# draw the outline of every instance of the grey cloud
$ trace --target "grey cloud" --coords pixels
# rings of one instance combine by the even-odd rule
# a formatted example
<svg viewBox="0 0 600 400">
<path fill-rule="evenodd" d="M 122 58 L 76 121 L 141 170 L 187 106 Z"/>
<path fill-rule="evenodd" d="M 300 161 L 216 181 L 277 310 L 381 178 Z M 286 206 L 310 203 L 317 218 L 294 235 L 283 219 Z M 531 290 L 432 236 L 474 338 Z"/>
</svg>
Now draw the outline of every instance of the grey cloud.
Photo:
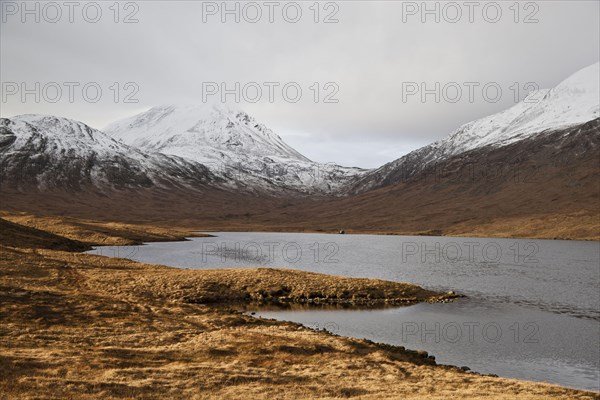
<svg viewBox="0 0 600 400">
<path fill-rule="evenodd" d="M 22 102 L 14 95 L 1 104 L 3 117 L 29 112 L 55 114 L 80 120 L 100 129 L 111 121 L 159 104 L 201 102 L 202 82 L 298 82 L 304 90 L 302 100 L 294 105 L 279 98 L 272 104 L 264 98 L 257 104 L 239 104 L 299 149 L 318 161 L 372 167 L 388 162 L 417 147 L 441 138 L 468 121 L 496 112 L 515 103 L 510 88 L 513 83 L 535 82 L 541 87 L 552 87 L 570 74 L 600 59 L 599 3 L 591 1 L 537 1 L 539 24 L 514 23 L 508 13 L 495 25 L 476 17 L 476 23 L 421 23 L 416 17 L 402 23 L 402 2 L 339 1 L 338 24 L 315 24 L 308 10 L 309 3 L 303 3 L 305 14 L 299 23 L 291 24 L 277 18 L 275 23 L 221 23 L 214 18 L 203 24 L 201 3 L 180 1 L 137 1 L 139 24 L 114 24 L 107 9 L 110 2 L 102 3 L 106 13 L 100 22 L 91 24 L 79 19 L 72 23 L 23 23 L 11 16 L 1 26 L 1 81 L 6 82 L 98 82 L 104 90 L 102 98 L 97 104 L 77 99 L 74 103 Z M 413 96 L 407 103 L 402 100 L 402 82 L 429 82 L 498 82 L 505 92 L 497 103 L 486 102 L 479 95 L 472 104 L 464 99 L 456 103 L 427 101 L 423 103 Z M 335 82 L 339 87 L 338 104 L 313 103 L 310 88 L 312 82 Z M 136 104 L 114 103 L 109 87 L 114 83 L 135 82 L 139 87 Z"/>
</svg>

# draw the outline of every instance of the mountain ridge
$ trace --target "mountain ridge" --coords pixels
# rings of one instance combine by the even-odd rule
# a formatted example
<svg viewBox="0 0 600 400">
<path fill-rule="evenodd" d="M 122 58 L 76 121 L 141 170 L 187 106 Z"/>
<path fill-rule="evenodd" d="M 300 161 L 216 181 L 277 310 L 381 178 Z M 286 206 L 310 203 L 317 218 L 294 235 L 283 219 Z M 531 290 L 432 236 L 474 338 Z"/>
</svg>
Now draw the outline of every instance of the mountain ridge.
<svg viewBox="0 0 600 400">
<path fill-rule="evenodd" d="M 200 188 L 211 182 L 218 182 L 217 178 L 205 167 L 200 164 L 190 163 L 179 157 L 160 154 L 148 154 L 116 141 L 103 133 L 80 122 L 61 117 L 33 114 L 24 114 L 10 119 L 0 118 L 0 181 L 3 187 L 7 186 L 14 187 L 34 186 L 40 189 L 55 187 L 73 190 L 82 190 L 89 186 L 101 190 L 106 187 L 128 189 L 144 188 L 151 186 L 169 187 L 181 185 Z"/>
<path fill-rule="evenodd" d="M 600 63 L 595 63 L 574 73 L 553 88 L 533 92 L 522 101 L 507 109 L 491 115 L 466 123 L 442 139 L 422 147 L 380 167 L 372 170 L 357 178 L 347 189 L 347 193 L 358 193 L 398 182 L 397 177 L 409 177 L 424 169 L 430 164 L 442 162 L 452 156 L 488 146 L 501 147 L 533 136 L 561 130 L 591 121 L 600 116 Z"/>
<path fill-rule="evenodd" d="M 156 128 L 157 141 L 145 150 L 121 142 L 80 122 L 57 117 L 27 114 L 0 121 L 0 185 L 4 209 L 143 223 L 150 221 L 195 228 L 252 230 L 349 231 L 371 233 L 431 234 L 516 235 L 533 237 L 594 239 L 598 237 L 599 172 L 600 124 L 597 96 L 587 74 L 598 69 L 597 63 L 582 73 L 576 73 L 555 88 L 541 92 L 541 102 L 518 104 L 507 110 L 464 125 L 442 140 L 423 147 L 377 169 L 367 171 L 315 163 L 278 145 L 278 136 L 245 114 L 234 111 L 215 121 L 199 120 L 196 112 L 189 113 L 184 128 L 163 136 Z M 200 162 L 207 153 L 220 154 L 212 147 L 198 143 L 187 150 L 202 153 L 196 160 L 178 155 L 158 153 L 154 145 L 175 148 L 200 132 L 211 126 L 213 121 L 219 127 L 213 135 L 225 156 L 220 168 Z M 161 122 L 175 111 L 157 106 L 151 114 Z M 270 156 L 253 154 L 243 148 L 259 149 L 268 145 Z M 143 139 L 144 123 L 139 123 L 138 136 Z M 238 144 L 227 141 L 236 137 L 242 142 Z M 223 129 L 232 136 L 222 136 Z"/>
</svg>

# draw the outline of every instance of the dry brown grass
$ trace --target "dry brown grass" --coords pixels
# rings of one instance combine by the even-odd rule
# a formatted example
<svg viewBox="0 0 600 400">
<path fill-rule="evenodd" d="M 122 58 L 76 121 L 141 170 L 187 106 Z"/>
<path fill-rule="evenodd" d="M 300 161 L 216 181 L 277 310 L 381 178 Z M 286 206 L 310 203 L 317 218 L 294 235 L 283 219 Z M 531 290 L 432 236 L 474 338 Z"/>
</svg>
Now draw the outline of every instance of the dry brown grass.
<svg viewBox="0 0 600 400">
<path fill-rule="evenodd" d="M 496 220 L 477 226 L 470 226 L 458 225 L 447 231 L 447 235 L 481 237 L 524 238 L 528 237 L 552 239 L 577 240 L 600 240 L 600 213 L 591 211 L 580 211 L 566 214 L 554 214 L 542 216 L 514 217 Z"/>
<path fill-rule="evenodd" d="M 357 305 L 370 306 L 388 304 L 407 304 L 426 301 L 431 302 L 447 302 L 460 295 L 429 291 L 415 285 L 374 279 L 337 277 L 328 275 L 287 269 L 256 268 L 207 270 L 184 270 L 157 265 L 148 265 L 121 259 L 107 261 L 105 257 L 90 255 L 40 250 L 36 253 L 43 256 L 48 260 L 55 260 L 85 267 L 82 272 L 91 286 L 116 295 L 127 294 L 154 300 L 174 301 L 187 303 L 220 305 L 232 303 L 290 304 L 297 303 Z M 97 266 L 92 271 L 91 265 Z"/>
<path fill-rule="evenodd" d="M 0 211 L 0 217 L 4 219 L 24 226 L 41 230 L 89 245 L 135 245 L 152 241 L 179 241 L 191 236 L 208 236 L 190 231 L 153 226 L 108 222 L 103 222 L 65 217 L 33 215 L 29 213 Z"/>
<path fill-rule="evenodd" d="M 435 365 L 434 361 L 419 354 L 396 347 L 380 345 L 312 330 L 296 324 L 254 318 L 229 310 L 191 302 L 209 293 L 218 294 L 222 288 L 233 297 L 280 291 L 283 286 L 290 288 L 288 296 L 299 297 L 313 292 L 326 297 L 349 289 L 361 295 L 418 297 L 423 300 L 434 294 L 413 286 L 373 280 L 344 279 L 294 271 L 268 270 L 187 271 L 98 256 L 35 248 L 19 248 L 2 245 L 0 249 L 0 399 L 87 399 L 110 398 L 260 399 L 337 398 L 386 399 L 396 398 L 429 399 L 470 398 L 493 399 L 594 399 L 594 394 L 550 385 L 469 374 L 453 367 Z"/>
</svg>

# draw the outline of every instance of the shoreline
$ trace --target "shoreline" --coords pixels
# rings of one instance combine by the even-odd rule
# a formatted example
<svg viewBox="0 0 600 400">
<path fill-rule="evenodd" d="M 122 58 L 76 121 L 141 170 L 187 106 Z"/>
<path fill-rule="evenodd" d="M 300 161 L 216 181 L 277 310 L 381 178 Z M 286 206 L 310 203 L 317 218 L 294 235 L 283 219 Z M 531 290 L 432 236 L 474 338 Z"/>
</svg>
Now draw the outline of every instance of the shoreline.
<svg viewBox="0 0 600 400">
<path fill-rule="evenodd" d="M 233 233 L 301 233 L 312 234 L 335 235 L 362 235 L 385 236 L 402 236 L 418 238 L 419 237 L 433 237 L 460 238 L 503 239 L 508 240 L 512 239 L 523 240 L 529 239 L 534 240 L 563 241 L 600 242 L 600 238 L 562 238 L 558 237 L 554 238 L 529 236 L 499 236 L 481 235 L 473 234 L 471 237 L 466 234 L 440 234 L 436 235 L 425 232 L 412 231 L 408 232 L 376 231 L 348 230 L 341 234 L 335 231 L 313 230 L 299 229 L 275 230 L 272 228 L 268 227 L 263 230 L 233 230 L 212 228 L 208 229 L 193 229 L 188 232 L 193 233 L 205 233 L 209 236 L 218 237 L 209 234 L 222 232 Z M 190 238 L 199 237 L 191 235 Z"/>
<path fill-rule="evenodd" d="M 263 227 L 252 227 L 252 229 L 243 229 L 243 227 L 230 228 L 222 227 L 212 227 L 200 229 L 178 228 L 193 233 L 206 233 L 208 234 L 221 232 L 240 233 L 303 233 L 332 235 L 365 235 L 388 236 L 430 237 L 468 238 L 509 239 L 523 239 L 558 241 L 600 241 L 600 236 L 596 238 L 586 238 L 556 237 L 517 235 L 504 235 L 489 233 L 482 234 L 465 232 L 466 233 L 438 233 L 430 231 L 405 231 L 379 230 L 345 229 L 343 234 L 336 230 L 314 229 L 309 229 L 294 227 L 279 228 L 276 226 L 265 226 Z"/>
<path fill-rule="evenodd" d="M 360 396 L 366 398 L 388 398 L 397 396 L 415 398 L 442 398 L 459 393 L 475 398 L 486 397 L 491 393 L 508 398 L 527 392 L 526 398 L 566 397 L 592 399 L 598 394 L 543 383 L 494 377 L 465 371 L 458 367 L 439 365 L 426 352 L 335 335 L 290 322 L 265 320 L 213 307 L 227 299 L 250 300 L 308 305 L 310 299 L 322 299 L 316 303 L 366 305 L 391 299 L 401 302 L 450 300 L 461 296 L 428 291 L 415 285 L 364 278 L 348 278 L 281 269 L 184 270 L 170 267 L 138 263 L 128 260 L 40 247 L 35 231 L 26 230 L 31 247 L 6 247 L 2 242 L 2 285 L 6 287 L 0 312 L 7 325 L 0 331 L 12 346 L 0 349 L 0 369 L 9 368 L 0 384 L 1 391 L 20 397 L 34 397 L 74 395 L 83 398 L 103 398 L 123 395 L 154 398 L 163 387 L 165 371 L 169 371 L 170 392 L 161 396 L 192 397 L 199 378 L 210 396 L 240 398 L 249 396 L 270 397 L 273 389 L 283 398 Z M 124 242 L 140 235 L 135 227 L 129 232 L 124 224 L 115 225 L 111 231 L 104 223 L 95 227 L 88 223 L 80 238 L 91 244 L 90 238 L 104 235 L 102 242 Z M 220 383 L 212 383 L 199 375 L 188 377 L 185 372 L 197 368 L 211 373 Z M 307 372 L 316 385 L 306 393 L 302 378 Z M 115 372 L 108 376 L 93 365 L 105 365 Z M 238 368 L 222 370 L 222 363 L 234 363 Z M 162 231 L 161 235 L 168 239 L 178 236 L 173 232 Z M 76 240 L 74 230 L 63 227 L 71 237 L 65 240 Z M 145 239 L 155 239 L 160 231 L 154 230 Z M 67 389 L 52 389 L 67 382 L 72 382 Z M 58 232 L 59 224 L 54 224 L 49 231 Z M 44 354 L 50 362 L 35 359 Z M 341 370 L 346 378 L 339 380 Z M 176 365 L 189 366 L 180 370 Z"/>
<path fill-rule="evenodd" d="M 180 220 L 171 217 L 158 220 L 114 216 L 121 223 L 116 223 L 96 215 L 89 217 L 94 219 L 71 218 L 58 215 L 38 215 L 31 211 L 0 210 L 0 217 L 15 222 L 41 219 L 51 225 L 57 221 L 65 222 L 82 221 L 90 222 L 96 225 L 120 225 L 154 230 L 161 233 L 151 239 L 156 240 L 168 240 L 166 233 L 175 231 L 183 237 L 193 232 L 251 232 L 339 234 L 339 230 L 344 230 L 346 234 L 366 234 L 370 235 L 451 237 L 480 238 L 553 240 L 584 241 L 600 241 L 599 226 L 596 222 L 598 215 L 592 214 L 583 217 L 577 213 L 524 217 L 519 217 L 503 220 L 487 220 L 473 225 L 459 222 L 453 225 L 443 224 L 432 227 L 424 227 L 412 226 L 402 229 L 392 225 L 374 229 L 370 227 L 357 226 L 350 223 L 342 223 L 338 226 L 299 223 L 287 224 L 275 221 L 265 222 L 242 222 L 234 220 L 226 224 L 211 217 L 205 222 L 197 218 Z M 547 221 L 554 221 L 550 226 Z"/>
</svg>

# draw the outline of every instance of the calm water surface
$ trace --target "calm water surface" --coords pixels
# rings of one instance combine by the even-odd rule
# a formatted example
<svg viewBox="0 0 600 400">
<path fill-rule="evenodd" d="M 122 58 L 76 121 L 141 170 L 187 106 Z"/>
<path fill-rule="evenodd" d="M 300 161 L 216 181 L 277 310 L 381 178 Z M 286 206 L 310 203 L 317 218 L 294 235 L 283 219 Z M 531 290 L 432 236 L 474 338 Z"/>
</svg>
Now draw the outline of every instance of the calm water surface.
<svg viewBox="0 0 600 400">
<path fill-rule="evenodd" d="M 94 249 L 92 253 L 129 258 L 144 262 L 196 269 L 257 267 L 281 267 L 344 276 L 377 278 L 414 283 L 426 288 L 467 294 L 468 298 L 446 304 L 420 304 L 408 307 L 371 310 L 256 310 L 259 316 L 299 322 L 317 328 L 325 328 L 338 334 L 426 350 L 440 363 L 467 366 L 475 371 L 509 377 L 555 383 L 565 386 L 600 391 L 600 242 L 501 239 L 276 233 L 222 233 L 206 238 L 197 238 L 184 242 L 154 243 L 141 246 L 105 247 Z"/>
</svg>

